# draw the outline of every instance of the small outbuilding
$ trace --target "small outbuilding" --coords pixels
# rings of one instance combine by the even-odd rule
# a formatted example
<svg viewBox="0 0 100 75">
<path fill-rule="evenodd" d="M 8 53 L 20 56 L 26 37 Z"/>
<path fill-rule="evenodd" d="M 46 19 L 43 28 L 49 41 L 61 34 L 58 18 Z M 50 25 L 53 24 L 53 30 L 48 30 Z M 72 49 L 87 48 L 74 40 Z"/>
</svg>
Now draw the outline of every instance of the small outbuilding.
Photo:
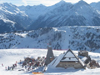
<svg viewBox="0 0 100 75">
<path fill-rule="evenodd" d="M 54 56 L 51 45 L 50 46 L 49 44 L 47 53 L 46 58 L 45 65 L 48 65 L 51 61 L 52 63 L 52 61 L 54 58 Z"/>
<path fill-rule="evenodd" d="M 80 50 L 78 53 L 78 56 L 83 56 L 88 57 L 88 51 L 84 50 Z"/>
</svg>

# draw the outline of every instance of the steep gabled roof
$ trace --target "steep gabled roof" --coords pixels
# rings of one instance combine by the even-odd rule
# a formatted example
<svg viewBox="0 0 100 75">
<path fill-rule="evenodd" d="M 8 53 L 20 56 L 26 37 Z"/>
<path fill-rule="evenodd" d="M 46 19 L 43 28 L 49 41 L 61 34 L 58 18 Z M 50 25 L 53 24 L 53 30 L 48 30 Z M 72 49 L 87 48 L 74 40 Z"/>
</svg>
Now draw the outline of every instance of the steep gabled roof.
<svg viewBox="0 0 100 75">
<path fill-rule="evenodd" d="M 62 57 L 61 61 L 79 61 L 77 56 L 72 52 L 73 51 L 69 49 L 65 54 L 63 58 Z"/>
<path fill-rule="evenodd" d="M 75 54 L 70 48 L 65 54 L 61 60 L 62 63 L 63 61 L 66 62 L 73 61 L 78 62 L 83 66 L 84 66 L 84 62 L 83 64 L 82 62 Z"/>
<path fill-rule="evenodd" d="M 66 51 L 66 53 L 61 54 L 56 58 L 55 58 L 51 64 L 51 65 L 55 67 L 61 62 L 71 62 L 69 61 L 74 62 L 78 62 L 82 65 L 80 66 L 84 66 L 84 63 L 74 54 L 72 50 L 68 49 L 70 50 Z"/>
</svg>

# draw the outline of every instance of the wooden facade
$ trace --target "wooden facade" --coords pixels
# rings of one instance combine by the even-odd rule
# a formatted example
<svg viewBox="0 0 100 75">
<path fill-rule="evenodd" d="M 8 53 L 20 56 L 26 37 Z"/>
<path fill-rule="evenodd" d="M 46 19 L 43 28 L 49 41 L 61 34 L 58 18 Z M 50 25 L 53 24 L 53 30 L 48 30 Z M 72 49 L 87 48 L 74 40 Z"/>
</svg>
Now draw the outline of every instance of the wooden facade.
<svg viewBox="0 0 100 75">
<path fill-rule="evenodd" d="M 74 69 L 84 68 L 79 62 L 71 61 L 67 62 L 60 62 L 56 67 L 69 68 L 76 68 Z"/>
<path fill-rule="evenodd" d="M 60 61 L 56 66 L 56 67 L 69 68 L 73 68 L 77 69 L 81 68 L 85 68 L 84 65 L 84 63 L 74 54 L 72 50 L 69 49 L 64 55 Z"/>
</svg>

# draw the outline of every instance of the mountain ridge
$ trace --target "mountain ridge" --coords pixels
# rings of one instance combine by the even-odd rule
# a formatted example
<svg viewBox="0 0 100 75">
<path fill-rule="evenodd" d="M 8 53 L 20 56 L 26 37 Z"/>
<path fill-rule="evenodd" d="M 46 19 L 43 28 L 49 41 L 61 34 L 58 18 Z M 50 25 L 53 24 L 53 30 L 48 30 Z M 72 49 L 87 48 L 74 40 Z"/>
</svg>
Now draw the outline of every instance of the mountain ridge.
<svg viewBox="0 0 100 75">
<path fill-rule="evenodd" d="M 0 23 L 0 27 L 2 30 L 0 30 L 0 33 L 5 33 L 6 32 L 18 31 L 21 30 L 22 31 L 22 30 L 25 30 L 25 27 L 27 25 L 27 23 L 24 23 L 28 21 L 28 22 L 31 22 L 31 20 L 27 16 L 26 14 L 23 14 L 23 12 L 19 10 L 17 7 L 18 7 L 10 3 L 3 3 L 3 4 L 0 4 L 0 20 L 2 20 L 2 22 Z M 9 23 L 8 22 L 9 22 Z M 4 25 L 4 26 L 3 26 Z M 25 25 L 25 26 L 24 26 Z M 7 28 L 8 27 L 8 28 Z M 6 31 L 7 30 L 7 31 Z M 9 30 L 9 31 L 8 31 Z"/>
<path fill-rule="evenodd" d="M 0 47 L 1 49 L 5 49 L 8 48 L 6 49 L 12 48 L 10 49 L 17 48 L 33 48 L 44 49 L 46 48 L 48 43 L 51 42 L 53 50 L 54 49 L 59 50 L 70 49 L 68 48 L 75 50 L 86 50 L 95 52 L 96 51 L 100 51 L 100 46 L 99 41 L 100 43 L 100 27 L 98 26 L 63 26 L 65 27 L 60 27 L 46 28 L 42 28 L 37 30 L 29 31 L 19 32 L 4 34 L 0 34 Z"/>
<path fill-rule="evenodd" d="M 94 2 L 90 4 L 94 9 L 95 7 L 95 9 L 100 11 L 100 7 L 99 9 L 100 5 L 100 1 L 98 2 Z"/>
<path fill-rule="evenodd" d="M 66 9 L 62 8 L 62 6 L 61 6 L 57 9 L 62 9 L 61 11 L 57 12 L 56 13 L 57 8 L 43 16 L 41 16 L 34 22 L 33 23 L 29 28 L 30 29 L 36 29 L 46 27 L 57 27 L 61 26 L 59 27 L 64 26 L 73 26 L 77 25 L 78 26 L 83 26 L 81 25 L 86 26 L 100 26 L 100 14 L 88 4 L 87 3 L 83 1 L 79 1 L 79 2 L 73 5 L 67 4 L 63 6 L 66 6 Z M 67 11 L 64 10 L 68 9 L 67 10 Z"/>
<path fill-rule="evenodd" d="M 10 26 L 14 26 L 14 24 L 18 25 L 18 26 L 23 29 L 20 30 L 27 29 L 25 30 L 30 30 L 37 29 L 45 27 L 53 27 L 70 26 L 86 26 L 84 25 L 89 26 L 100 26 L 100 11 L 95 8 L 97 6 L 93 7 L 90 3 L 90 5 L 87 3 L 83 1 L 79 1 L 78 3 L 74 4 L 68 3 L 64 1 L 61 1 L 55 4 L 56 5 L 48 6 L 49 7 L 39 4 L 41 5 L 31 6 L 19 6 L 21 7 L 12 4 L 10 3 L 6 3 L 0 4 L 0 20 L 4 21 L 4 23 L 0 24 L 0 26 L 4 25 L 7 26 L 8 22 L 7 24 L 8 20 L 10 23 L 11 21 Z M 11 30 L 9 26 L 9 30 L 11 31 L 15 31 L 15 30 Z M 18 28 L 14 28 L 17 31 Z M 1 32 L 8 32 L 4 30 L 4 31 Z M 6 19 L 6 23 L 5 21 Z"/>
</svg>

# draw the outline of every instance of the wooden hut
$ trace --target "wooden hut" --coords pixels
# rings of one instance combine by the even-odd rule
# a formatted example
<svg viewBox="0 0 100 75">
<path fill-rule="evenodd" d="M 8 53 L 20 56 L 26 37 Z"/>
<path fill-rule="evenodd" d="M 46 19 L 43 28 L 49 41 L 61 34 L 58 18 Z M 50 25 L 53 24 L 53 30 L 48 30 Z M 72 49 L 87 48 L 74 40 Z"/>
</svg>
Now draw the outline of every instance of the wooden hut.
<svg viewBox="0 0 100 75">
<path fill-rule="evenodd" d="M 55 62 L 54 60 L 53 64 L 55 67 L 70 68 L 76 68 L 74 69 L 84 68 L 84 64 L 74 53 L 70 48 L 69 50 L 65 52 L 65 53 L 58 56 L 56 60 L 55 58 Z"/>
</svg>

